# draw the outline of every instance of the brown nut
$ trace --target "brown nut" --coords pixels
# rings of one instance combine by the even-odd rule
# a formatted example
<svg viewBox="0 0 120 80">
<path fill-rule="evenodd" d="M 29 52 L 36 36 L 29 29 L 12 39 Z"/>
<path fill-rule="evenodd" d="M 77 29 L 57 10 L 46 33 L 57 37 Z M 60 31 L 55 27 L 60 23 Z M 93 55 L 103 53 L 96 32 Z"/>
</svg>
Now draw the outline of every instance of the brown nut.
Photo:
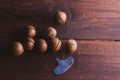
<svg viewBox="0 0 120 80">
<path fill-rule="evenodd" d="M 66 43 L 67 47 L 69 53 L 74 53 L 77 49 L 77 42 L 73 39 L 69 39 L 69 41 L 68 39 Z"/>
<path fill-rule="evenodd" d="M 26 49 L 29 50 L 33 50 L 34 48 L 34 46 L 35 42 L 33 38 L 29 37 L 27 37 L 25 44 Z"/>
<path fill-rule="evenodd" d="M 55 52 L 59 51 L 61 49 L 62 43 L 60 39 L 56 38 L 52 38 L 51 41 L 51 49 Z"/>
<path fill-rule="evenodd" d="M 27 36 L 30 37 L 35 37 L 36 33 L 36 31 L 35 27 L 30 25 L 30 26 L 27 27 Z"/>
<path fill-rule="evenodd" d="M 22 43 L 18 42 L 14 42 L 13 45 L 13 47 L 14 55 L 19 56 L 23 54 L 24 50 Z"/>
<path fill-rule="evenodd" d="M 57 33 L 56 29 L 52 27 L 48 27 L 47 32 L 47 36 L 50 38 L 55 38 L 57 35 Z"/>
<path fill-rule="evenodd" d="M 41 53 L 45 53 L 47 51 L 48 47 L 47 42 L 43 39 L 39 39 L 38 44 L 39 44 L 38 48 L 39 46 L 39 50 Z"/>
<path fill-rule="evenodd" d="M 67 14 L 64 12 L 60 10 L 58 10 L 56 16 L 57 23 L 61 24 L 65 24 L 65 23 L 67 20 Z"/>
</svg>

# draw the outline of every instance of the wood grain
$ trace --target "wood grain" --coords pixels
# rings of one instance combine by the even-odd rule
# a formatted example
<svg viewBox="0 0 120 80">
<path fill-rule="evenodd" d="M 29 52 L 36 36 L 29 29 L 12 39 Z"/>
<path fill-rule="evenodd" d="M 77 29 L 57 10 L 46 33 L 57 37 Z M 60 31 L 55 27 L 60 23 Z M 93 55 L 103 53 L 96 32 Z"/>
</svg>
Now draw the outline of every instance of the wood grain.
<svg viewBox="0 0 120 80">
<path fill-rule="evenodd" d="M 8 0 L 0 0 L 0 80 L 120 80 L 120 44 L 119 39 L 120 41 L 120 26 L 119 28 L 120 22 L 120 1 L 118 0 L 12 0 L 14 1 Z M 36 40 L 40 38 L 45 38 L 44 34 L 46 29 L 48 26 L 52 26 L 56 28 L 58 32 L 58 37 L 63 40 L 63 44 L 67 39 L 71 38 L 76 39 L 78 42 L 78 49 L 76 53 L 72 55 L 68 55 L 63 46 L 63 48 L 60 52 L 54 53 L 50 51 L 44 54 L 40 54 L 40 53 L 35 51 L 29 52 L 26 51 L 22 56 L 18 57 L 12 56 L 11 47 L 11 46 L 14 41 L 19 41 L 23 43 L 25 39 L 26 35 L 25 30 L 24 28 L 29 25 L 34 25 L 37 31 L 37 35 L 35 39 Z M 58 76 L 52 73 L 53 69 L 57 66 L 55 59 L 57 57 L 64 58 L 68 56 L 72 56 L 75 58 L 75 62 L 71 69 L 66 72 L 62 75 Z M 55 15 L 57 10 L 62 10 L 66 12 L 68 16 L 68 20 L 66 24 L 64 25 L 60 25 L 56 24 L 55 19 Z"/>
<path fill-rule="evenodd" d="M 80 39 L 100 39 L 119 40 L 120 38 L 119 36 L 120 32 L 120 26 L 119 28 L 120 22 L 120 14 L 119 16 L 120 10 L 120 5 L 119 7 L 120 1 L 118 0 L 91 0 L 93 1 L 85 0 L 43 0 L 35 0 L 37 1 L 29 0 L 19 0 L 15 1 L 5 0 L 1 0 L 0 3 L 0 17 L 1 21 L 5 21 L 7 25 L 9 21 L 13 24 L 20 20 L 21 21 L 25 21 L 20 25 L 36 23 L 33 25 L 39 26 L 41 30 L 45 27 L 44 26 L 48 27 L 49 26 L 53 26 L 57 28 L 58 31 L 59 29 L 59 34 L 60 38 L 64 38 L 65 39 L 69 38 Z M 68 16 L 68 20 L 66 24 L 64 25 L 57 25 L 55 22 L 55 14 L 58 9 L 62 10 L 66 12 Z M 12 29 L 14 29 L 15 28 L 10 25 L 8 26 Z M 8 28 L 8 27 L 3 24 L 4 27 Z"/>
<path fill-rule="evenodd" d="M 0 56 L 0 80 L 6 80 L 10 79 L 15 80 L 53 80 L 91 80 L 119 80 L 120 78 L 120 55 L 120 51 L 119 46 L 120 48 L 120 42 L 110 41 L 102 41 L 98 40 L 92 41 L 78 40 L 78 49 L 76 53 L 72 55 L 70 55 L 74 57 L 75 61 L 74 65 L 71 68 L 71 69 L 66 72 L 62 75 L 58 76 L 53 74 L 53 70 L 57 65 L 56 61 L 55 60 L 56 57 L 65 57 L 69 55 L 64 52 L 64 51 L 56 53 L 48 52 L 44 54 L 41 54 L 37 52 L 27 52 L 23 55 L 19 57 L 9 56 Z M 64 44 L 64 41 L 63 42 Z"/>
</svg>

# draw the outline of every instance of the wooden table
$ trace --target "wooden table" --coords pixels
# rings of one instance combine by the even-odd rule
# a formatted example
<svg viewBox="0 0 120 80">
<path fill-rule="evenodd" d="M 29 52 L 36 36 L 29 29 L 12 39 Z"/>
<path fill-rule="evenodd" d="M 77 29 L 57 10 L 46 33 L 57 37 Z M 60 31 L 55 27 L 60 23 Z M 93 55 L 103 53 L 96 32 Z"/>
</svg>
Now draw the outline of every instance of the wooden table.
<svg viewBox="0 0 120 80">
<path fill-rule="evenodd" d="M 0 80 L 120 80 L 120 41 L 119 43 L 120 37 L 120 1 L 118 0 L 12 0 L 14 1 L 8 0 L 1 0 L 0 3 L 0 38 Z M 11 47 L 11 44 L 15 41 L 19 41 L 23 42 L 25 36 L 24 28 L 29 25 L 33 25 L 36 27 L 37 31 L 37 37 L 36 39 L 45 37 L 43 36 L 45 29 L 49 26 L 53 26 L 57 29 L 58 33 L 58 37 L 64 41 L 65 40 L 72 38 L 77 40 L 78 44 L 78 49 L 76 53 L 72 55 L 69 55 L 74 57 L 75 61 L 74 65 L 68 71 L 63 74 L 58 76 L 53 74 L 53 69 L 57 66 L 57 62 L 55 60 L 56 57 L 64 57 L 68 56 L 64 50 L 56 53 L 53 53 L 49 51 L 47 53 L 43 54 L 42 54 L 38 52 L 25 52 L 22 56 L 18 57 L 16 57 L 9 54 L 13 53 L 10 51 Z M 57 25 L 55 22 L 55 14 L 57 10 L 62 10 L 66 12 L 68 16 L 68 20 L 66 24 L 62 25 Z"/>
</svg>

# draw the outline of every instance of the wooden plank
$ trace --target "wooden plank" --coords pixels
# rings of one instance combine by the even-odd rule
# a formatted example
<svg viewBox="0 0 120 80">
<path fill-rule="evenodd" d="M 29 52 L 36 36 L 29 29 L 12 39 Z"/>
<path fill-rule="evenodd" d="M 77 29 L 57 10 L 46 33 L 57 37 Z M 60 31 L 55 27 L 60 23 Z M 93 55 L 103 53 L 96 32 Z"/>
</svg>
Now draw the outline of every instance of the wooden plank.
<svg viewBox="0 0 120 80">
<path fill-rule="evenodd" d="M 0 29 L 0 32 L 3 33 L 3 31 L 8 32 L 3 35 L 0 35 L 4 37 L 10 35 L 10 31 L 7 30 L 8 27 L 8 25 L 11 31 L 14 30 L 22 29 L 24 25 L 25 26 L 31 24 L 35 25 L 39 31 L 39 32 L 44 31 L 43 29 L 48 27 L 49 26 L 55 26 L 58 31 L 58 36 L 63 39 L 71 38 L 78 39 L 103 39 L 116 40 L 120 40 L 119 33 L 120 35 L 120 26 L 119 28 L 120 22 L 120 14 L 119 16 L 120 10 L 120 1 L 118 0 L 94 0 L 90 1 L 86 0 L 76 0 L 72 1 L 68 0 L 55 0 L 57 1 L 52 0 L 48 0 L 32 1 L 27 0 L 21 1 L 22 0 L 13 1 L 5 0 L 1 0 L 0 3 L 0 25 L 5 27 Z M 64 25 L 57 25 L 55 22 L 54 17 L 56 10 L 58 10 L 59 9 L 64 10 L 68 15 L 68 20 L 66 24 Z"/>
<path fill-rule="evenodd" d="M 60 52 L 54 53 L 53 53 L 49 51 L 48 52 L 44 54 L 40 54 L 39 52 L 25 52 L 23 56 L 18 57 L 3 55 L 0 56 L 0 80 L 6 80 L 10 79 L 15 80 L 37 80 L 75 80 L 119 80 L 120 78 L 120 55 L 120 51 L 119 46 L 120 48 L 120 42 L 114 41 L 104 41 L 96 40 L 92 41 L 88 40 L 77 40 L 78 42 L 78 49 L 76 53 L 72 55 L 70 55 L 74 57 L 75 61 L 74 65 L 68 71 L 62 75 L 58 76 L 53 74 L 53 70 L 57 65 L 56 61 L 55 60 L 56 57 L 66 57 L 68 56 L 67 52 L 63 51 L 65 50 L 63 48 Z M 65 42 L 63 39 L 63 43 Z M 5 53 L 9 53 L 9 51 Z"/>
<path fill-rule="evenodd" d="M 120 55 L 119 51 L 120 53 L 120 51 L 119 47 L 120 49 L 120 42 L 118 41 L 112 41 L 102 40 L 104 41 L 98 40 L 92 40 L 91 41 L 89 40 L 84 41 L 86 40 L 80 40 L 82 41 L 78 41 L 78 45 L 79 43 L 78 48 L 78 52 L 77 53 L 85 55 L 89 55 L 104 56 L 111 56 L 116 57 Z"/>
</svg>

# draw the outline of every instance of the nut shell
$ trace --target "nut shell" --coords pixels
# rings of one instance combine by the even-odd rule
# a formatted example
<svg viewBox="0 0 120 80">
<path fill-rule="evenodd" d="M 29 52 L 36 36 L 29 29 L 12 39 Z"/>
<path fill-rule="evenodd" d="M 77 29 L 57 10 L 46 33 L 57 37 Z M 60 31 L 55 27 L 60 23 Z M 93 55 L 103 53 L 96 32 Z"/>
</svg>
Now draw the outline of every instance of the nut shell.
<svg viewBox="0 0 120 80">
<path fill-rule="evenodd" d="M 64 12 L 60 10 L 57 11 L 56 19 L 58 24 L 65 24 L 65 23 L 67 20 L 67 14 Z"/>
<path fill-rule="evenodd" d="M 51 41 L 51 49 L 55 52 L 59 51 L 61 49 L 62 43 L 60 39 L 56 38 L 52 38 Z"/>
<path fill-rule="evenodd" d="M 67 47 L 69 53 L 74 53 L 77 49 L 77 42 L 73 39 L 69 39 L 69 41 L 68 39 L 66 43 Z"/>
<path fill-rule="evenodd" d="M 36 31 L 35 27 L 30 25 L 30 26 L 27 27 L 27 36 L 30 37 L 35 37 L 36 33 Z"/>
<path fill-rule="evenodd" d="M 39 46 L 39 50 L 41 53 L 45 53 L 47 51 L 48 47 L 47 42 L 43 39 L 39 39 L 38 44 L 39 42 L 38 48 Z"/>
<path fill-rule="evenodd" d="M 57 35 L 57 33 L 56 29 L 52 27 L 48 27 L 47 32 L 47 36 L 50 38 L 55 38 Z"/>
<path fill-rule="evenodd" d="M 35 42 L 33 38 L 29 37 L 27 37 L 25 44 L 26 49 L 29 50 L 33 50 L 34 48 Z"/>
<path fill-rule="evenodd" d="M 24 50 L 22 43 L 18 42 L 14 42 L 13 45 L 13 47 L 14 55 L 19 56 L 23 54 Z"/>
</svg>

